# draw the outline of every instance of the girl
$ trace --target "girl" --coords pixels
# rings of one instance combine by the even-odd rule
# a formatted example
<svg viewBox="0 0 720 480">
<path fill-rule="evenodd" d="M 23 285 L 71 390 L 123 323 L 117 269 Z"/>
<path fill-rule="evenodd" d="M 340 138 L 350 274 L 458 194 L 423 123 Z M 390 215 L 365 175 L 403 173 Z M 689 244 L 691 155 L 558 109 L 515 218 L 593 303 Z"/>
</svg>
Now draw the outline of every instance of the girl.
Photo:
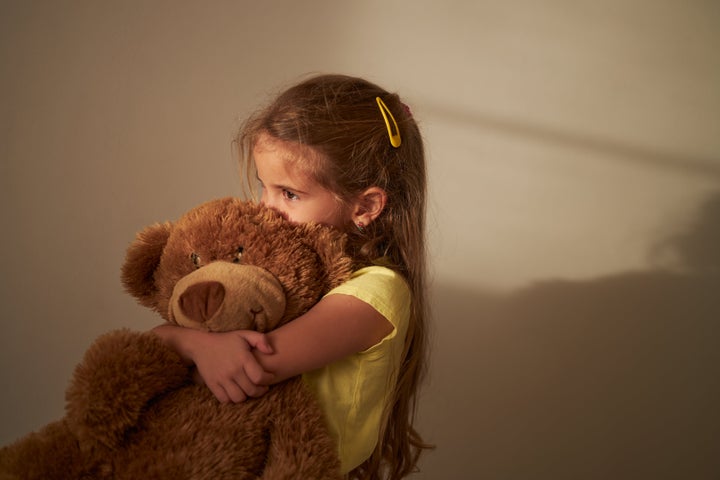
<svg viewBox="0 0 720 480">
<path fill-rule="evenodd" d="M 197 368 L 197 373 L 220 401 L 240 401 L 263 394 L 270 385 L 300 373 L 317 395 L 338 445 L 343 472 L 354 478 L 402 478 L 414 470 L 425 443 L 413 427 L 418 387 L 425 368 L 426 327 L 424 226 L 426 178 L 423 144 L 416 122 L 398 96 L 362 79 L 338 75 L 323 75 L 306 80 L 282 93 L 270 106 L 248 119 L 237 138 L 247 188 L 259 181 L 262 202 L 284 213 L 292 221 L 325 223 L 349 232 L 351 251 L 360 267 L 346 283 L 330 292 L 306 314 L 265 335 L 248 331 L 209 333 L 169 326 L 156 327 L 157 334 Z"/>
</svg>

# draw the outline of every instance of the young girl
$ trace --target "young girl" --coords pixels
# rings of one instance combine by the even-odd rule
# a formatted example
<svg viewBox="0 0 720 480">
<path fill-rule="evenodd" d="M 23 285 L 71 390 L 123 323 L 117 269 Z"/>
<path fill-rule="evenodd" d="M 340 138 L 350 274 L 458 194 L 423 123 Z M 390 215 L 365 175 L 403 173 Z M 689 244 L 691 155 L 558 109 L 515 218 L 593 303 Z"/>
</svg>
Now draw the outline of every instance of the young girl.
<svg viewBox="0 0 720 480">
<path fill-rule="evenodd" d="M 248 331 L 209 333 L 169 326 L 156 327 L 155 332 L 197 368 L 197 373 L 220 401 L 239 401 L 264 394 L 268 385 L 301 373 L 317 395 L 338 445 L 343 472 L 354 478 L 402 478 L 414 470 L 425 443 L 413 427 L 418 387 L 425 368 L 426 327 L 424 234 L 426 178 L 423 142 L 414 118 L 398 96 L 362 79 L 336 75 L 323 75 L 309 79 L 285 91 L 272 104 L 249 119 L 237 138 L 247 185 L 261 184 L 261 202 L 284 213 L 292 221 L 325 223 L 347 231 L 359 268 L 349 281 L 330 292 L 306 314 L 265 335 Z"/>
</svg>

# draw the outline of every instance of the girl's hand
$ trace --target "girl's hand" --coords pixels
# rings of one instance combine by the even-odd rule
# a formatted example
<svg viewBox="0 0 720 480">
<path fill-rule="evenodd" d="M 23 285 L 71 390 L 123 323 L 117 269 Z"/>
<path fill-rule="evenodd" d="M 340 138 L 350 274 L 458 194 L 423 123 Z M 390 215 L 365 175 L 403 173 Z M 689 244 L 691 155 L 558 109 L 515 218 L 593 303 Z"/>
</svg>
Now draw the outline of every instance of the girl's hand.
<svg viewBox="0 0 720 480">
<path fill-rule="evenodd" d="M 188 349 L 191 359 L 195 365 L 199 376 L 219 401 L 223 403 L 232 402 L 236 403 L 244 401 L 249 397 L 259 397 L 266 393 L 273 378 L 273 374 L 264 370 L 256 359 L 252 351 L 256 349 L 266 354 L 271 354 L 272 350 L 264 334 L 255 331 L 245 330 L 239 330 L 222 333 L 208 333 L 204 332 L 195 339 L 195 344 Z"/>
<path fill-rule="evenodd" d="M 261 397 L 268 389 L 274 378 L 273 374 L 263 369 L 253 354 L 254 349 L 265 354 L 272 354 L 273 350 L 264 334 L 254 331 L 242 330 L 220 333 L 212 333 L 165 324 L 154 328 L 153 332 L 157 335 L 169 346 L 179 353 L 185 362 L 195 365 L 194 378 L 195 382 L 205 384 L 220 402 L 241 402 L 250 397 Z"/>
</svg>

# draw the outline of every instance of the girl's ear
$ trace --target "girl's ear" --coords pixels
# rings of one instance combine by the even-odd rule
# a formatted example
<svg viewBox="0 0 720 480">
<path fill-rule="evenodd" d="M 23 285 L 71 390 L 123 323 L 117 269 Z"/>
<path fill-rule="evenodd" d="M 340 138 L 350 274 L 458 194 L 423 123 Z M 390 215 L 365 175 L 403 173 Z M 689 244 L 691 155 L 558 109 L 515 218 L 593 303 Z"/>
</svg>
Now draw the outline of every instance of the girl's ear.
<svg viewBox="0 0 720 480">
<path fill-rule="evenodd" d="M 354 223 L 360 227 L 369 225 L 373 221 L 381 214 L 385 207 L 387 202 L 387 193 L 382 189 L 378 187 L 370 187 L 361 193 L 357 198 L 352 208 L 352 218 Z"/>
<path fill-rule="evenodd" d="M 153 224 L 140 232 L 128 248 L 125 260 L 121 273 L 122 282 L 127 292 L 136 298 L 142 305 L 153 309 L 157 308 L 157 286 L 155 285 L 154 274 L 160 262 L 161 257 L 173 227 L 171 222 Z"/>
</svg>

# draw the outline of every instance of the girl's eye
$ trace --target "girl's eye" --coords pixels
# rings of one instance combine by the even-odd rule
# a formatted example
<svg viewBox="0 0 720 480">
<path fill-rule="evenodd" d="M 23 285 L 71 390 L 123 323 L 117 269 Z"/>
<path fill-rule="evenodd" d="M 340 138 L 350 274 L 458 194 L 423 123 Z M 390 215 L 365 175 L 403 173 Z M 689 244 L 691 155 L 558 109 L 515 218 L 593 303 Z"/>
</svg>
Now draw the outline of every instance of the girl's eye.
<svg viewBox="0 0 720 480">
<path fill-rule="evenodd" d="M 286 189 L 283 189 L 282 192 L 284 197 L 289 200 L 297 200 L 300 198 L 296 194 Z"/>
</svg>

